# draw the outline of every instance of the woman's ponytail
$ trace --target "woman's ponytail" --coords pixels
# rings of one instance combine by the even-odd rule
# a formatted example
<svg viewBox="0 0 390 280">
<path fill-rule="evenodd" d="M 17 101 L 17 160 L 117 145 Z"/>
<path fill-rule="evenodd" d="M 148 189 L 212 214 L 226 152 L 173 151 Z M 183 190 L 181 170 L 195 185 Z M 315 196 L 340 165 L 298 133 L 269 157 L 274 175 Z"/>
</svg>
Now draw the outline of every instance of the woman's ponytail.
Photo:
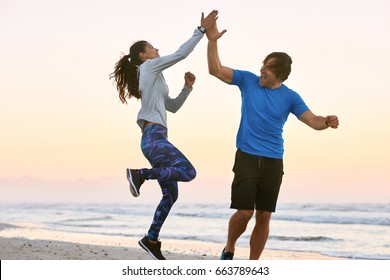
<svg viewBox="0 0 390 280">
<path fill-rule="evenodd" d="M 127 104 L 127 99 L 130 99 L 132 96 L 138 99 L 142 97 L 139 89 L 138 70 L 138 66 L 142 64 L 142 62 L 139 58 L 139 53 L 144 51 L 146 43 L 146 41 L 139 41 L 131 46 L 130 50 L 130 54 L 122 57 L 116 64 L 114 68 L 114 72 L 110 73 L 109 79 L 114 78 L 115 80 L 117 89 L 119 93 L 119 97 L 122 103 Z"/>
</svg>

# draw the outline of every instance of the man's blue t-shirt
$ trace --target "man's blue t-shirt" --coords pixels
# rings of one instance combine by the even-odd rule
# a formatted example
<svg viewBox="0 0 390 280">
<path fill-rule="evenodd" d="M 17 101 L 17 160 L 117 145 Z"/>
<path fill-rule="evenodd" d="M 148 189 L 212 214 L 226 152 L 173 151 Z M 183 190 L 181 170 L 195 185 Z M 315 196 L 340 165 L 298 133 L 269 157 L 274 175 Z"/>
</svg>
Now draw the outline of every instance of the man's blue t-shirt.
<svg viewBox="0 0 390 280">
<path fill-rule="evenodd" d="M 283 131 L 283 127 L 290 113 L 293 113 L 298 119 L 301 114 L 309 109 L 304 102 L 300 95 L 287 87 L 283 84 L 278 89 L 273 89 L 262 87 L 259 83 L 260 77 L 248 71 L 233 70 L 233 76 L 231 84 L 238 86 L 241 92 L 242 102 L 240 127 L 237 134 L 236 143 L 237 148 L 244 152 L 255 155 L 273 158 L 282 159 L 284 151 L 284 141 L 282 135 Z"/>
</svg>

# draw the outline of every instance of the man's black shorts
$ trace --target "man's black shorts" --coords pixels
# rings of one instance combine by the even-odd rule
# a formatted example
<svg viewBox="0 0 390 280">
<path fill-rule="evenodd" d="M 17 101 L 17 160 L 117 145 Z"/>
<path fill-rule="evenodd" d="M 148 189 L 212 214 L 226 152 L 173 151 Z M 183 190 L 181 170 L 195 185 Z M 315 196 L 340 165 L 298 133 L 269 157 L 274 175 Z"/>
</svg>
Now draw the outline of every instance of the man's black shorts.
<svg viewBox="0 0 390 280">
<path fill-rule="evenodd" d="M 259 210 L 271 212 L 275 212 L 276 205 L 283 175 L 283 159 L 277 159 L 253 155 L 241 151 L 237 149 L 233 171 L 235 175 L 233 180 L 231 194 L 231 208 L 242 210 Z"/>
</svg>

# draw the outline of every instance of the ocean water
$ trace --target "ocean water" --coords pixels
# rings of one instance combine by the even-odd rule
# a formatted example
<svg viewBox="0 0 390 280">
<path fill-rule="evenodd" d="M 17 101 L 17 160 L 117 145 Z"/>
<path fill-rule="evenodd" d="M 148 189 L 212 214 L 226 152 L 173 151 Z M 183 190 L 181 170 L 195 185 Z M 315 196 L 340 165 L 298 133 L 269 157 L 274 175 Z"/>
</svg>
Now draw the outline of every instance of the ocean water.
<svg viewBox="0 0 390 280">
<path fill-rule="evenodd" d="M 273 216 L 271 223 L 271 232 L 266 248 L 271 249 L 312 252 L 317 252 L 325 255 L 355 259 L 390 259 L 390 204 L 280 204 Z M 147 204 L 1 204 L 0 209 L 0 223 L 15 222 L 29 222 L 42 223 L 49 229 L 73 232 L 128 236 L 141 238 L 147 232 L 153 216 L 155 205 Z M 224 204 L 182 204 L 178 202 L 173 208 L 160 234 L 160 238 L 195 240 L 219 243 L 222 247 L 226 239 L 228 219 L 234 211 Z M 247 230 L 236 243 L 240 246 L 248 247 L 250 232 L 254 222 L 252 218 Z"/>
</svg>

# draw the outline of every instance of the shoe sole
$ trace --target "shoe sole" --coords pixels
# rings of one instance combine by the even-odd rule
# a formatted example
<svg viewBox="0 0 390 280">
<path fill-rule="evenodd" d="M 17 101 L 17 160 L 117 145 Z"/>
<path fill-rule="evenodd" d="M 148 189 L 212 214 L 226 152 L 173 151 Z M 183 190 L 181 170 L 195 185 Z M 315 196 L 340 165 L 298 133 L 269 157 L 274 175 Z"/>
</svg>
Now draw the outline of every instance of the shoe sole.
<svg viewBox="0 0 390 280">
<path fill-rule="evenodd" d="M 154 260 L 158 260 L 158 258 L 156 258 L 152 252 L 140 241 L 138 241 L 138 243 L 142 249 L 143 248 Z"/>
<path fill-rule="evenodd" d="M 138 197 L 140 194 L 137 189 L 133 181 L 131 174 L 131 170 L 129 169 L 128 168 L 126 172 L 127 176 L 127 180 L 128 180 L 130 185 L 129 188 L 131 193 L 134 197 Z"/>
</svg>

